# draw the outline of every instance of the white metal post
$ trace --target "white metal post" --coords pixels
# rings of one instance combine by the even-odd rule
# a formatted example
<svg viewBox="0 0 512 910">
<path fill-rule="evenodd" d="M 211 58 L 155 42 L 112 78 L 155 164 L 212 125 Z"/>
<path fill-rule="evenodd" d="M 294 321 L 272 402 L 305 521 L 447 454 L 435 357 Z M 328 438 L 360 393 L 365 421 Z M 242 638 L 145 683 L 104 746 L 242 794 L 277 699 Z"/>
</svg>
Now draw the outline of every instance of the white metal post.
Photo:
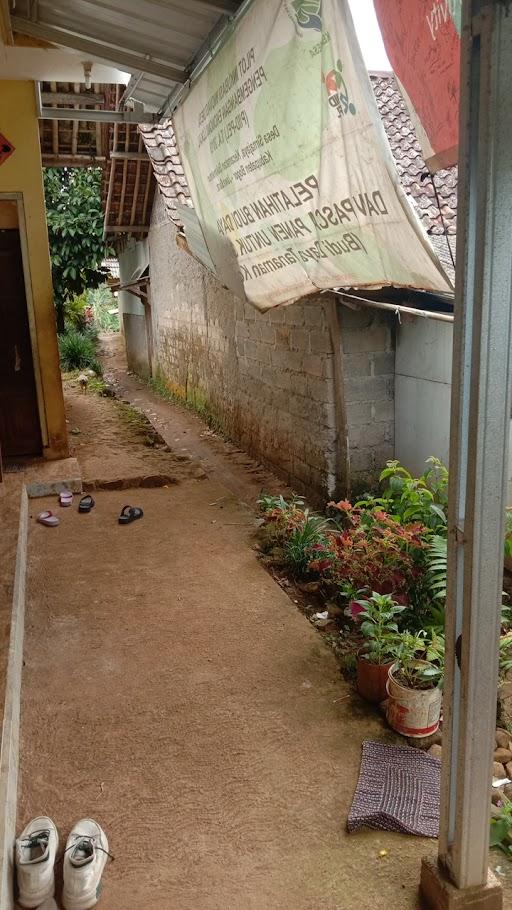
<svg viewBox="0 0 512 910">
<path fill-rule="evenodd" d="M 488 882 L 490 789 L 495 730 L 505 505 L 508 474 L 508 444 L 511 409 L 512 261 L 512 9 L 508 0 L 463 0 L 457 268 L 450 452 L 450 485 L 445 695 L 444 700 L 443 766 L 439 860 L 457 889 L 479 888 Z"/>
</svg>

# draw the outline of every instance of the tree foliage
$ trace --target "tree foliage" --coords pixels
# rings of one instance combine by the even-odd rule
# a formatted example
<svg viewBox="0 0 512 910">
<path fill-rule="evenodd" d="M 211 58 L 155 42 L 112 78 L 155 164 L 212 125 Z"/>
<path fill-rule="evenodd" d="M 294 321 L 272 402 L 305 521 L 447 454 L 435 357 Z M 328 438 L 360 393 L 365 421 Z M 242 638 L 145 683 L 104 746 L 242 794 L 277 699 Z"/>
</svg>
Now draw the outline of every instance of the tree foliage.
<svg viewBox="0 0 512 910">
<path fill-rule="evenodd" d="M 67 300 L 89 288 L 96 288 L 105 281 L 105 273 L 101 268 L 101 263 L 108 251 L 103 236 L 103 217 L 101 201 L 101 187 L 102 173 L 100 168 L 48 168 L 43 171 L 51 262 L 58 331 L 64 331 L 64 307 Z"/>
</svg>

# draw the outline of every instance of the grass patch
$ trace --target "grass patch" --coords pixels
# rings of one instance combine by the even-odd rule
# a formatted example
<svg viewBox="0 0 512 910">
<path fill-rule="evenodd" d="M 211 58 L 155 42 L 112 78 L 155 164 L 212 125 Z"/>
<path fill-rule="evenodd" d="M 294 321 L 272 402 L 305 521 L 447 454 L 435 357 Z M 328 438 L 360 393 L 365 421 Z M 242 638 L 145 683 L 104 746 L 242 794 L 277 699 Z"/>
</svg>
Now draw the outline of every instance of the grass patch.
<svg viewBox="0 0 512 910">
<path fill-rule="evenodd" d="M 158 432 L 155 430 L 149 420 L 140 412 L 131 406 L 120 402 L 115 402 L 121 420 L 147 447 L 164 446 L 165 442 Z"/>
<path fill-rule="evenodd" d="M 207 425 L 211 429 L 227 441 L 232 441 L 229 436 L 224 426 L 217 415 L 213 413 L 206 403 L 200 403 L 196 400 L 186 398 L 171 389 L 161 376 L 149 378 L 148 383 L 149 387 L 160 397 L 175 404 L 180 405 L 186 409 L 198 415 Z"/>
<path fill-rule="evenodd" d="M 77 370 L 92 369 L 97 374 L 101 376 L 102 369 L 96 353 L 97 341 L 93 334 L 89 332 L 82 332 L 74 328 L 69 328 L 67 331 L 59 336 L 59 347 L 61 366 L 64 372 L 68 372 Z"/>
</svg>

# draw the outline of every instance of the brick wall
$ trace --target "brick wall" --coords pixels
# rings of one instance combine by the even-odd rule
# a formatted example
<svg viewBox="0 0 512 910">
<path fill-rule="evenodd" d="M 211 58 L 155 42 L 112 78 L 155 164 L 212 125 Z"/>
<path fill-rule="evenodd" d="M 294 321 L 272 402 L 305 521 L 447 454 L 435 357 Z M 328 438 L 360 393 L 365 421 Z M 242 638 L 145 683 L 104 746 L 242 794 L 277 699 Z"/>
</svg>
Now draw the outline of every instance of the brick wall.
<svg viewBox="0 0 512 910">
<path fill-rule="evenodd" d="M 346 426 L 336 427 L 334 361 L 327 309 L 333 304 L 325 295 L 262 314 L 221 286 L 204 267 L 176 245 L 175 229 L 157 196 L 149 236 L 153 341 L 153 372 L 160 375 L 174 392 L 215 417 L 225 432 L 256 457 L 274 468 L 295 488 L 322 499 L 336 491 L 345 494 L 341 479 L 349 462 L 352 488 L 356 490 L 372 484 L 394 449 L 394 353 L 393 316 L 363 307 L 355 312 L 338 303 L 341 332 L 343 381 L 341 414 L 346 413 Z M 341 453 L 337 441 L 341 438 L 348 451 Z"/>
<path fill-rule="evenodd" d="M 341 309 L 341 320 L 344 372 L 345 400 L 351 484 L 354 491 L 362 491 L 374 482 L 387 460 L 394 457 L 394 404 L 395 342 L 392 315 L 379 310 L 361 307 L 357 312 L 344 306 Z"/>
<path fill-rule="evenodd" d="M 176 245 L 174 226 L 165 217 L 161 201 L 156 199 L 149 239 L 151 279 L 151 305 L 153 325 L 153 370 L 163 378 L 174 392 L 215 416 L 226 433 L 252 454 L 274 468 L 297 489 L 323 498 L 334 490 L 336 470 L 335 419 L 332 346 L 327 322 L 325 297 L 270 311 L 262 314 L 227 291 L 198 263 Z"/>
</svg>

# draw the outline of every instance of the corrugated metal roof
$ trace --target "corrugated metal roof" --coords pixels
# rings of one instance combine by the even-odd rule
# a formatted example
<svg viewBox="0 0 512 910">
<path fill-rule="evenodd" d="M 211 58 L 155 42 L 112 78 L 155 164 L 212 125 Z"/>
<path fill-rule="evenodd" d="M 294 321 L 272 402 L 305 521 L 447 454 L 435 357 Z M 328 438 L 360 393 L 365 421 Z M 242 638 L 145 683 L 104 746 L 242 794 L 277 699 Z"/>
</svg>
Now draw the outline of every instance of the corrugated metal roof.
<svg viewBox="0 0 512 910">
<path fill-rule="evenodd" d="M 137 76 L 137 84 L 131 96 L 147 103 L 149 110 L 158 111 L 175 86 L 187 81 L 191 69 L 202 49 L 239 8 L 242 0 L 38 0 L 37 4 L 29 0 L 8 0 L 12 27 L 18 32 L 81 51 L 91 59 L 101 59 Z"/>
</svg>

